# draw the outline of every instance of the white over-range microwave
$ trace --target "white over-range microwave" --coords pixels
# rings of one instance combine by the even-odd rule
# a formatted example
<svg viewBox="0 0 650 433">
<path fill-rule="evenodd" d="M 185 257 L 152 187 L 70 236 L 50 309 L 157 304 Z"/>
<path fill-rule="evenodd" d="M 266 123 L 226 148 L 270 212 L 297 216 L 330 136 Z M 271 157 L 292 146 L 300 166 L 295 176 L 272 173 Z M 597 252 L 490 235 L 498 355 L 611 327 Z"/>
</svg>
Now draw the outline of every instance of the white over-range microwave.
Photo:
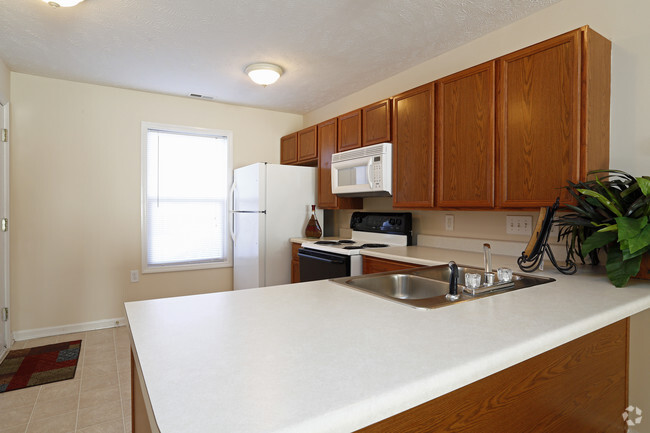
<svg viewBox="0 0 650 433">
<path fill-rule="evenodd" d="M 331 167 L 332 193 L 337 195 L 353 197 L 386 196 L 392 195 L 392 143 L 382 143 L 333 154 Z"/>
</svg>

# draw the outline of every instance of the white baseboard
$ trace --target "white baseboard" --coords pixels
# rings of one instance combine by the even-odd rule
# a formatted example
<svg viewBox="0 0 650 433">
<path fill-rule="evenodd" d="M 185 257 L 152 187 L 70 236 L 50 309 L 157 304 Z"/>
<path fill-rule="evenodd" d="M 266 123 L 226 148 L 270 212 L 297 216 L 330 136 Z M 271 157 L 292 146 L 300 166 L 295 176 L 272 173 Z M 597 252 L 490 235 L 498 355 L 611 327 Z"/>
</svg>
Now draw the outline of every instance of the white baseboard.
<svg viewBox="0 0 650 433">
<path fill-rule="evenodd" d="M 126 325 L 126 320 L 125 316 L 120 318 L 108 319 L 96 321 L 74 324 L 60 326 L 18 331 L 13 331 L 13 337 L 15 341 L 19 341 L 65 334 L 89 331 L 117 327 Z"/>
</svg>

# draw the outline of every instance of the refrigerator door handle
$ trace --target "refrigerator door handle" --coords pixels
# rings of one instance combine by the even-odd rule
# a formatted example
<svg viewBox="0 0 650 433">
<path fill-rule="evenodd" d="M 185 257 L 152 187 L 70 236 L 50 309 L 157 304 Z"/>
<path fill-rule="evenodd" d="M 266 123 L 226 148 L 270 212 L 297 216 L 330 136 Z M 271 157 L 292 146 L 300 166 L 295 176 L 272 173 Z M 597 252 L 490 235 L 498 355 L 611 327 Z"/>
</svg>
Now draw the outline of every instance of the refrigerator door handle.
<svg viewBox="0 0 650 433">
<path fill-rule="evenodd" d="M 236 182 L 234 178 L 230 189 L 228 198 L 229 204 L 229 214 L 228 216 L 229 232 L 233 243 L 235 243 L 235 238 L 234 219 L 235 217 L 234 212 L 234 192 L 236 188 Z"/>
</svg>

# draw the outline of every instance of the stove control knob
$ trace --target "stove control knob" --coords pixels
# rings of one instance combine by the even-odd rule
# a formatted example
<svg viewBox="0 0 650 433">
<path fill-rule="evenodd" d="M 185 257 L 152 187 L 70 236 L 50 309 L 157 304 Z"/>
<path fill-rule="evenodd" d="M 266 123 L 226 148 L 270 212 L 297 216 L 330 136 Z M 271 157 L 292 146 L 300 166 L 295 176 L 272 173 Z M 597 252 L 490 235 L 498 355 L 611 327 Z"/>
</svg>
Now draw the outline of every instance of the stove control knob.
<svg viewBox="0 0 650 433">
<path fill-rule="evenodd" d="M 402 220 L 401 219 L 397 219 L 396 224 L 397 222 L 398 227 L 399 226 L 402 224 Z"/>
<path fill-rule="evenodd" d="M 393 218 L 391 218 L 389 219 L 389 223 L 392 227 L 393 226 L 395 225 L 395 221 L 397 221 Z"/>
</svg>

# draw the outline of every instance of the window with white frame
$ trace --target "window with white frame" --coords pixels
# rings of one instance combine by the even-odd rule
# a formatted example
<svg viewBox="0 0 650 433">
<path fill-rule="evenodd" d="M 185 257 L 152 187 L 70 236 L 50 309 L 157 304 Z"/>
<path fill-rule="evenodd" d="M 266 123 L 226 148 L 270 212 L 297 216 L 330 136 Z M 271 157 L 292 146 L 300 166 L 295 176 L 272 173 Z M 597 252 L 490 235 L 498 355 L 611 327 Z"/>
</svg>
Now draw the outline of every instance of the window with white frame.
<svg viewBox="0 0 650 433">
<path fill-rule="evenodd" d="M 212 268 L 232 265 L 227 223 L 227 200 L 232 170 L 232 133 L 228 131 L 210 130 L 157 124 L 142 122 L 142 272 L 154 272 Z"/>
</svg>

